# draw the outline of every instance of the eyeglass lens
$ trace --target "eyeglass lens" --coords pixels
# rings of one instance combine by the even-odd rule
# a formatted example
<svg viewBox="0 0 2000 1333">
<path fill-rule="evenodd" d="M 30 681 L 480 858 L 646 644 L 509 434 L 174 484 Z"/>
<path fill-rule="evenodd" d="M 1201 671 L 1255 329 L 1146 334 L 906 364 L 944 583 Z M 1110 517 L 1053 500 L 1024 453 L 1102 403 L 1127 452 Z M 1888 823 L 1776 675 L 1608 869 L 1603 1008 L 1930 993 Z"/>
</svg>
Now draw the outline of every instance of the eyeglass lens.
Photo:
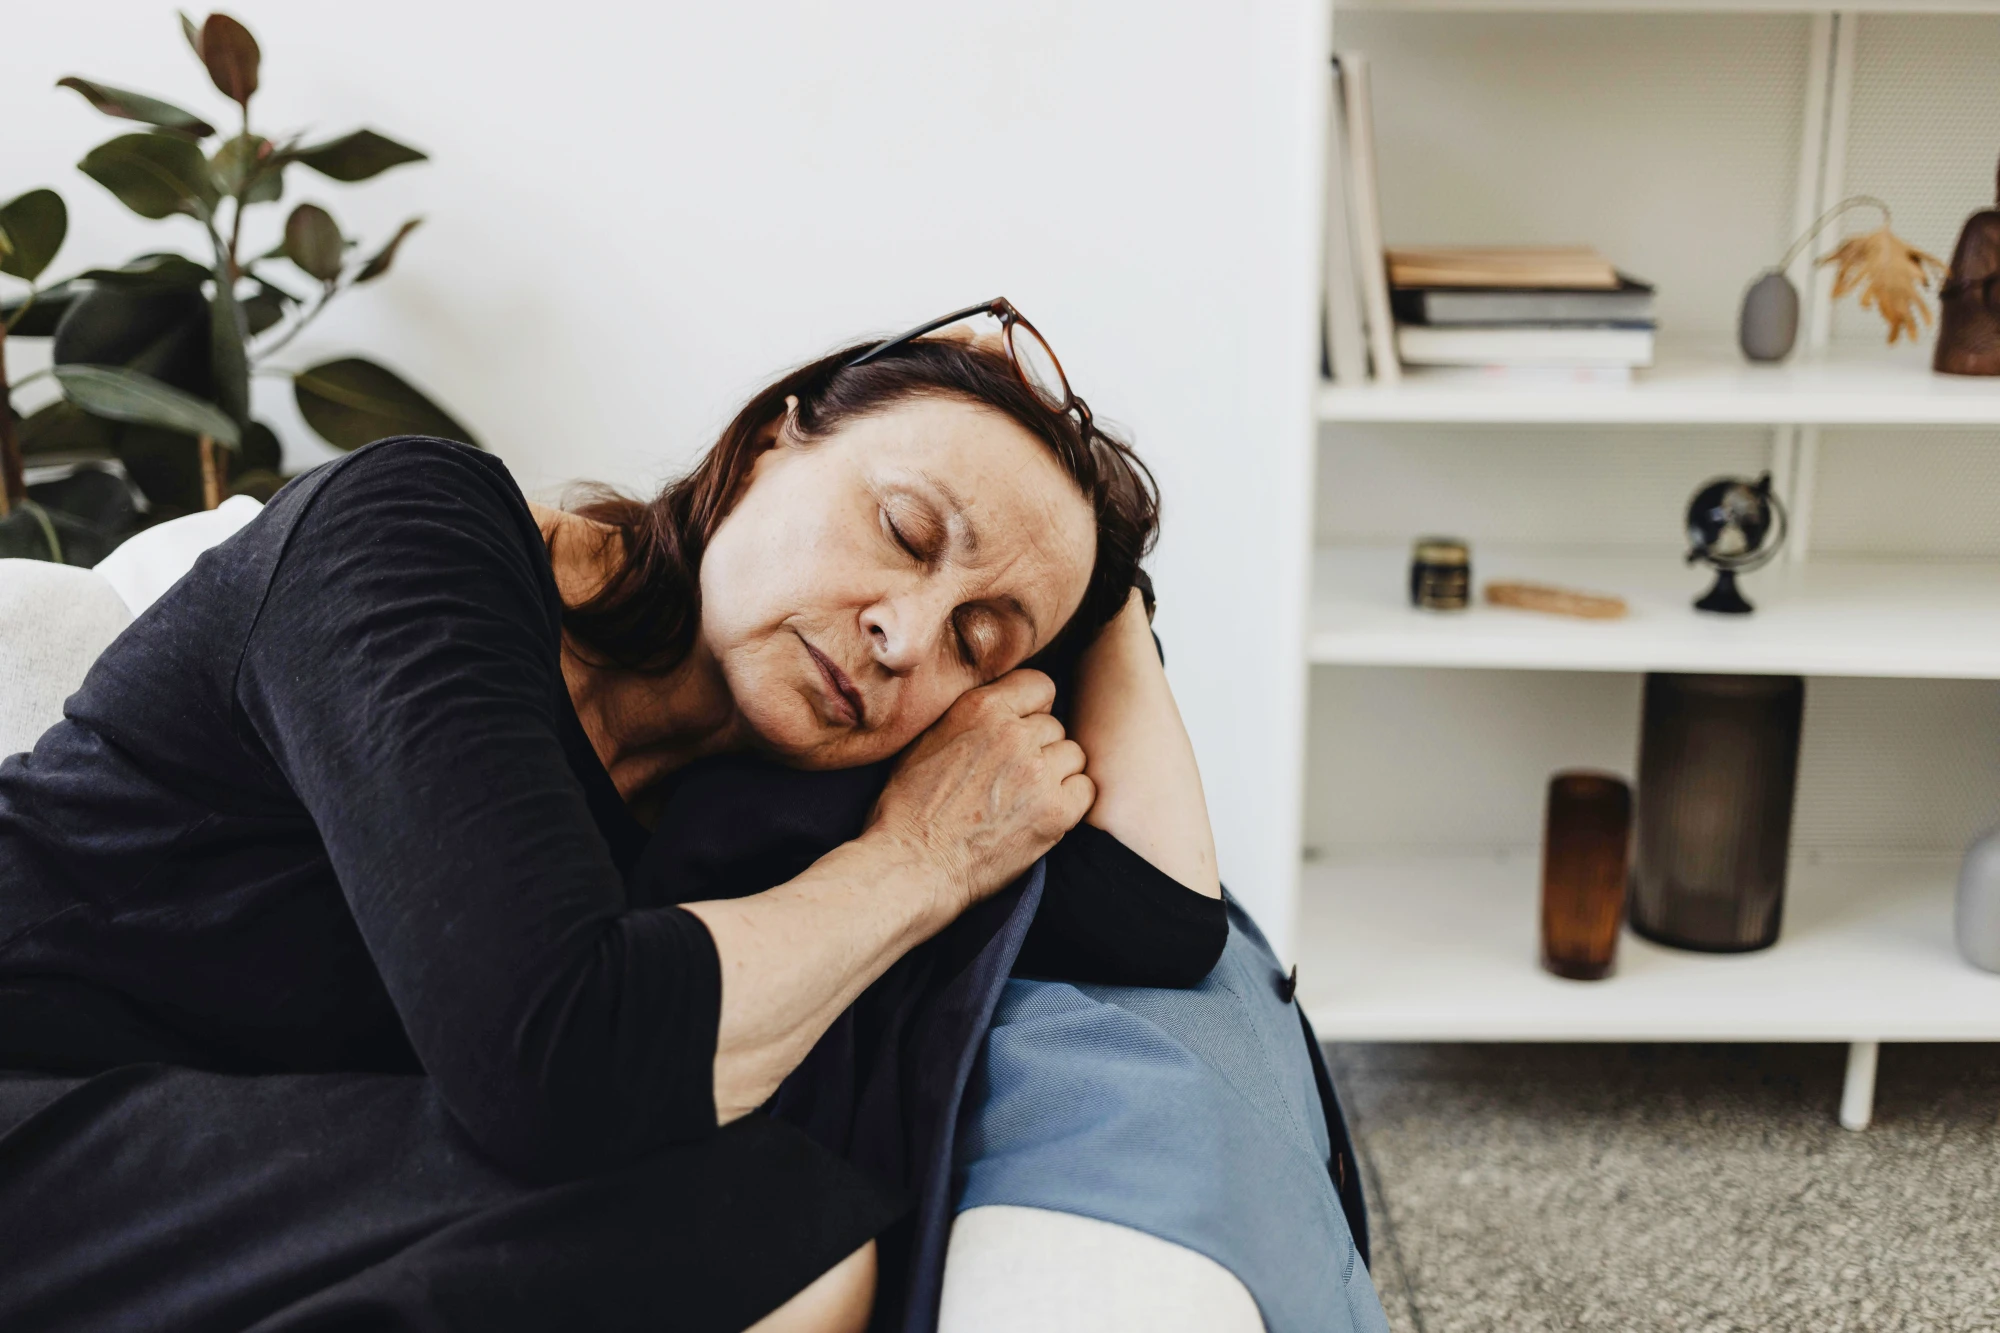
<svg viewBox="0 0 2000 1333">
<path fill-rule="evenodd" d="M 1070 391 L 1059 364 L 1049 347 L 1031 327 L 1024 322 L 1017 321 L 1010 327 L 1011 344 L 1015 362 L 1026 381 L 1052 410 L 1067 410 L 1071 401 Z"/>
</svg>

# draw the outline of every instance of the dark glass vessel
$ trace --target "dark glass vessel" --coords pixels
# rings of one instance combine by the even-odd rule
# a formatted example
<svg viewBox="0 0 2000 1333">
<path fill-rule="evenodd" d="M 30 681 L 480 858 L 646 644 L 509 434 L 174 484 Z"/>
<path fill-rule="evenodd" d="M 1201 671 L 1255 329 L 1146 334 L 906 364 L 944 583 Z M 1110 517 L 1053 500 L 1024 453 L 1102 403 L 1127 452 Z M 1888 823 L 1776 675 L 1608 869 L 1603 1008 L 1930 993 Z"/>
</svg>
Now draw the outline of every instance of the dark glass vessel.
<svg viewBox="0 0 2000 1333">
<path fill-rule="evenodd" d="M 1611 972 L 1625 902 L 1632 801 L 1627 783 L 1612 775 L 1568 770 L 1552 776 L 1548 790 L 1542 862 L 1541 959 L 1544 968 L 1559 976 L 1579 980 L 1599 980 Z"/>
<path fill-rule="evenodd" d="M 1636 933 L 1661 944 L 1708 952 L 1741 952 L 1769 947 L 1779 934 L 1798 764 L 1805 685 L 1799 677 L 1654 673 L 1646 676 L 1638 780 L 1637 844 L 1627 917 Z"/>
</svg>

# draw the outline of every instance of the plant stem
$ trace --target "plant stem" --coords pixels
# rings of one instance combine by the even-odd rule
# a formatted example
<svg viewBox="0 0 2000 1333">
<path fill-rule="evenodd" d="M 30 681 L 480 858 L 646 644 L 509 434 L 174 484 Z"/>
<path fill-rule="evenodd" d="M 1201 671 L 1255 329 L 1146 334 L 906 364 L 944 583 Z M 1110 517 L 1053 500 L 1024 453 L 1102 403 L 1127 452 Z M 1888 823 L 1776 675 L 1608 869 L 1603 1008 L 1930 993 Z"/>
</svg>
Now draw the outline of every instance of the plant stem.
<svg viewBox="0 0 2000 1333">
<path fill-rule="evenodd" d="M 244 202 L 240 194 L 235 198 L 235 207 L 227 253 L 227 270 L 232 283 L 243 275 L 238 263 L 238 258 L 244 209 Z"/>
<path fill-rule="evenodd" d="M 21 305 L 14 313 L 12 317 L 4 321 L 0 321 L 0 326 L 4 326 L 4 330 L 10 332 L 34 305 L 39 293 L 38 287 L 31 285 L 28 293 Z"/>
<path fill-rule="evenodd" d="M 7 378 L 5 357 L 7 329 L 0 324 L 0 518 L 10 514 L 16 504 L 26 499 L 25 476 L 10 388 Z"/>
<path fill-rule="evenodd" d="M 259 350 L 256 358 L 259 362 L 284 348 L 309 324 L 323 311 L 331 299 L 345 288 L 329 282 L 322 289 L 320 297 L 310 310 L 300 317 L 274 342 Z"/>
<path fill-rule="evenodd" d="M 204 433 L 199 439 L 200 461 L 205 509 L 213 510 L 219 507 L 222 498 L 221 491 L 223 479 L 222 466 L 214 440 Z"/>
<path fill-rule="evenodd" d="M 1794 243 L 1776 267 L 1776 271 L 1783 273 L 1827 224 L 1853 207 L 1862 206 L 1873 206 L 1883 213 L 1883 227 L 1890 225 L 1891 216 L 1888 205 L 1876 197 L 1864 195 L 1855 195 L 1835 205 L 1816 219 Z"/>
</svg>

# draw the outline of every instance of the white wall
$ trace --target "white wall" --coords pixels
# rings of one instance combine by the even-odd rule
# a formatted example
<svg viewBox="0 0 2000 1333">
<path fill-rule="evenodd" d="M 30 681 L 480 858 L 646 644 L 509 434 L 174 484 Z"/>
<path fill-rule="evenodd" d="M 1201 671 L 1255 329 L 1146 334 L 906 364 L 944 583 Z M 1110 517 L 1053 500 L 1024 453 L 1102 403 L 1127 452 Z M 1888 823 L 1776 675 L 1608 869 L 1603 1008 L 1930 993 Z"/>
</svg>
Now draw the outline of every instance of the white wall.
<svg viewBox="0 0 2000 1333">
<path fill-rule="evenodd" d="M 288 199 L 313 198 L 372 239 L 416 211 L 428 217 L 388 281 L 349 297 L 286 360 L 365 348 L 402 369 L 473 426 L 532 492 L 584 477 L 649 488 L 705 445 L 742 396 L 774 371 L 862 331 L 889 330 L 974 299 L 1007 294 L 1048 334 L 1094 408 L 1133 434 L 1166 490 L 1166 534 L 1155 563 L 1172 674 L 1197 742 L 1221 839 L 1225 879 L 1260 912 L 1282 951 L 1297 832 L 1292 783 L 1301 745 L 1297 619 L 1310 498 L 1280 484 L 1310 444 L 1305 393 L 1313 317 L 1311 187 L 1318 6 L 1293 0 L 1249 4 L 1080 0 L 703 3 L 508 3 L 252 0 L 237 9 L 266 50 L 257 128 L 373 126 L 430 151 L 435 162 L 345 188 L 295 171 Z M 192 224 L 133 221 L 71 164 L 116 128 L 52 81 L 77 72 L 222 115 L 164 0 L 77 0 L 12 8 L 0 59 L 0 195 L 52 183 L 71 201 L 75 227 L 56 271 L 120 259 L 173 233 L 192 248 Z M 259 394 L 260 411 L 282 424 L 290 417 L 281 381 Z"/>
</svg>

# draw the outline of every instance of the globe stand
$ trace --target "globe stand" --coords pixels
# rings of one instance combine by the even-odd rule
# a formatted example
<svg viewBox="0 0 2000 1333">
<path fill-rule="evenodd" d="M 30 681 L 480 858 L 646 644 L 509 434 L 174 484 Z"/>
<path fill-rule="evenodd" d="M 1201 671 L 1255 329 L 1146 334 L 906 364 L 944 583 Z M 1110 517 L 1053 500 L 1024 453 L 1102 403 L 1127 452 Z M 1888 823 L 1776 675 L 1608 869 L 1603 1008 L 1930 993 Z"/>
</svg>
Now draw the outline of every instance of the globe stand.
<svg viewBox="0 0 2000 1333">
<path fill-rule="evenodd" d="M 1709 591 L 1694 603 L 1695 609 L 1707 612 L 1729 614 L 1749 614 L 1755 609 L 1742 595 L 1738 588 L 1735 570 L 1725 568 L 1717 571 L 1716 581 Z"/>
</svg>

